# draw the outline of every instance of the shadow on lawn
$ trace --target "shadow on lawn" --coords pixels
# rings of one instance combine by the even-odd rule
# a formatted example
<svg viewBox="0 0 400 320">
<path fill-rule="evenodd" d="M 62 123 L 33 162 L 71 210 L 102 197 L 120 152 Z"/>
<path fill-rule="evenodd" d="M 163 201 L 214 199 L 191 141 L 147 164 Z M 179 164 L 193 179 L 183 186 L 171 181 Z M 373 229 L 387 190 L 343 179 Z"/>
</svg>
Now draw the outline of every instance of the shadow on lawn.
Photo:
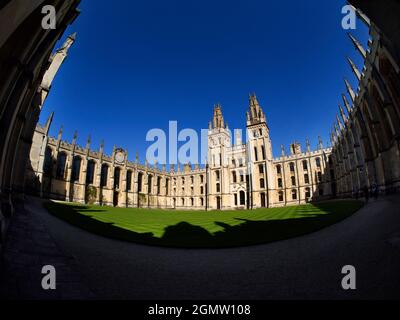
<svg viewBox="0 0 400 320">
<path fill-rule="evenodd" d="M 216 221 L 215 224 L 225 229 L 212 235 L 204 228 L 192 225 L 186 222 L 181 222 L 175 225 L 166 227 L 164 235 L 160 238 L 154 237 L 152 233 L 139 233 L 123 229 L 112 224 L 99 221 L 79 213 L 82 209 L 88 212 L 94 212 L 103 210 L 93 210 L 89 207 L 68 205 L 50 202 L 44 204 L 51 214 L 58 217 L 71 224 L 96 234 L 116 239 L 150 245 L 187 248 L 213 248 L 246 246 L 267 243 L 291 238 L 311 233 L 343 220 L 361 208 L 362 204 L 355 202 L 335 205 L 323 204 L 314 204 L 318 208 L 328 213 L 317 215 L 312 210 L 304 210 L 309 216 L 301 218 L 281 220 L 255 221 L 244 219 L 237 219 L 244 223 L 236 226 L 231 226 L 225 223 Z"/>
</svg>

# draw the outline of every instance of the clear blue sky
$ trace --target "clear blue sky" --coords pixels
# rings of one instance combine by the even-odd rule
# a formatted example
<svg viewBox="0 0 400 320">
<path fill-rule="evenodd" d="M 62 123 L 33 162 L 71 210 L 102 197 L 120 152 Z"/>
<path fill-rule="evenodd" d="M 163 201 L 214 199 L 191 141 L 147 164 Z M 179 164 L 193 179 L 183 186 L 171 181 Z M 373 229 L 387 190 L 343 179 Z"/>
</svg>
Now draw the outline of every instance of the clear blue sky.
<svg viewBox="0 0 400 320">
<path fill-rule="evenodd" d="M 71 141 L 74 131 L 79 130 L 78 143 L 85 146 L 87 136 L 91 133 L 93 149 L 97 149 L 104 138 L 106 152 L 110 154 L 114 145 L 129 149 L 129 159 L 134 160 L 137 149 L 141 158 L 144 162 L 146 148 L 151 144 L 145 141 L 146 133 L 153 128 L 167 129 L 169 120 L 178 120 L 179 129 L 190 128 L 198 130 L 206 127 L 212 116 L 213 104 L 222 103 L 224 117 L 231 128 L 244 128 L 249 92 L 255 92 L 267 116 L 274 148 L 274 156 L 279 156 L 281 143 L 289 150 L 289 144 L 296 140 L 303 143 L 308 136 L 314 149 L 320 134 L 326 144 L 329 140 L 329 134 L 344 90 L 343 76 L 348 77 L 356 89 L 356 81 L 345 59 L 349 54 L 361 70 L 362 61 L 341 26 L 341 9 L 346 1 L 292 0 L 288 1 L 246 0 L 241 1 L 135 0 L 117 0 L 111 6 L 108 0 L 83 0 L 80 6 L 82 13 L 66 33 L 78 32 L 77 40 L 56 79 L 41 116 L 42 124 L 52 110 L 56 112 L 50 134 L 57 135 L 60 125 L 64 125 L 64 139 Z M 364 25 L 358 20 L 358 29 L 352 32 L 366 46 L 368 33 Z"/>
</svg>

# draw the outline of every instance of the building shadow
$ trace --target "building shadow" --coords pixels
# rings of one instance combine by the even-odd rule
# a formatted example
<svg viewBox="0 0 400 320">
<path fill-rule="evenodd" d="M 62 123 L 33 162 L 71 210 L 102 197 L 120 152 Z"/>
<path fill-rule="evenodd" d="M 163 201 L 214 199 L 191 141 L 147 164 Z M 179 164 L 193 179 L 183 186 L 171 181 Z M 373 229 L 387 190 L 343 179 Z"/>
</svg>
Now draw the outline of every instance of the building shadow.
<svg viewBox="0 0 400 320">
<path fill-rule="evenodd" d="M 153 233 L 139 233 L 121 228 L 109 222 L 103 222 L 81 213 L 82 211 L 86 214 L 105 211 L 86 206 L 78 206 L 49 202 L 45 203 L 45 207 L 52 214 L 71 224 L 95 234 L 115 239 L 149 245 L 169 247 L 190 248 L 221 248 L 256 245 L 278 241 L 296 237 L 315 232 L 345 219 L 362 207 L 363 203 L 358 201 L 340 201 L 342 202 L 316 204 L 315 207 L 324 212 L 324 214 L 315 214 L 315 210 L 303 210 L 299 218 L 294 218 L 282 220 L 255 221 L 248 219 L 236 219 L 240 224 L 233 226 L 216 220 L 215 224 L 224 229 L 213 234 L 202 227 L 182 221 L 175 225 L 167 226 L 164 233 L 161 237 L 155 237 Z"/>
</svg>

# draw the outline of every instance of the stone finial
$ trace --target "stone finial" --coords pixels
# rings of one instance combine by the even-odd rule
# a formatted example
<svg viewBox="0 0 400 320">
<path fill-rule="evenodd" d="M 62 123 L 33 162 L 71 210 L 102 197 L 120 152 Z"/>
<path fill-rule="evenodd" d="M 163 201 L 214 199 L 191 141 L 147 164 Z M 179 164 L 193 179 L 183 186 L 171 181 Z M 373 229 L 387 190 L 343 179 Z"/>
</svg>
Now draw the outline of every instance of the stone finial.
<svg viewBox="0 0 400 320">
<path fill-rule="evenodd" d="M 351 113 L 351 107 L 349 103 L 345 94 L 342 94 L 342 98 L 345 105 L 347 111 L 350 116 Z"/>
<path fill-rule="evenodd" d="M 72 144 L 75 145 L 77 140 L 78 134 L 78 132 L 77 129 L 74 133 Z"/>
<path fill-rule="evenodd" d="M 91 141 L 91 135 L 89 135 L 87 141 L 86 145 L 86 149 L 89 150 L 90 149 Z"/>
<path fill-rule="evenodd" d="M 350 84 L 347 79 L 344 79 L 344 80 L 346 87 L 347 90 L 350 96 L 353 103 L 353 105 L 356 97 L 356 96 L 353 89 L 352 88 Z"/>
<path fill-rule="evenodd" d="M 61 125 L 58 135 L 58 136 L 57 140 L 60 141 L 61 141 L 63 132 L 63 125 Z"/>
<path fill-rule="evenodd" d="M 344 111 L 343 107 L 339 104 L 339 111 L 341 115 L 343 122 L 345 123 L 347 122 L 347 118 Z"/>
<path fill-rule="evenodd" d="M 323 142 L 321 136 L 319 136 L 318 139 L 319 143 L 318 141 L 319 147 L 319 149 L 322 150 L 323 148 Z"/>
<path fill-rule="evenodd" d="M 364 59 L 365 60 L 367 55 L 366 51 L 362 46 L 360 42 L 350 33 L 348 33 L 348 35 L 356 49 L 362 56 Z"/>
<path fill-rule="evenodd" d="M 355 75 L 358 81 L 361 81 L 361 77 L 362 77 L 361 73 L 358 69 L 354 62 L 348 57 L 347 56 L 347 60 L 352 70 L 352 71 Z"/>
</svg>

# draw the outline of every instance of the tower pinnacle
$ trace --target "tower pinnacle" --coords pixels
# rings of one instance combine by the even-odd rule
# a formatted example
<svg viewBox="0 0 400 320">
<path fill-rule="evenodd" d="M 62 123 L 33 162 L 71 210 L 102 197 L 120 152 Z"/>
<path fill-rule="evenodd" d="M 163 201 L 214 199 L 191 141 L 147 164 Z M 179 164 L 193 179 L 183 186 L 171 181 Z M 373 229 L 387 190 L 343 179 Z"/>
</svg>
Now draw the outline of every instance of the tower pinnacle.
<svg viewBox="0 0 400 320">
<path fill-rule="evenodd" d="M 247 124 L 248 126 L 257 124 L 262 123 L 266 123 L 266 117 L 261 107 L 255 94 L 253 94 L 249 96 L 249 110 L 247 113 Z"/>
</svg>

